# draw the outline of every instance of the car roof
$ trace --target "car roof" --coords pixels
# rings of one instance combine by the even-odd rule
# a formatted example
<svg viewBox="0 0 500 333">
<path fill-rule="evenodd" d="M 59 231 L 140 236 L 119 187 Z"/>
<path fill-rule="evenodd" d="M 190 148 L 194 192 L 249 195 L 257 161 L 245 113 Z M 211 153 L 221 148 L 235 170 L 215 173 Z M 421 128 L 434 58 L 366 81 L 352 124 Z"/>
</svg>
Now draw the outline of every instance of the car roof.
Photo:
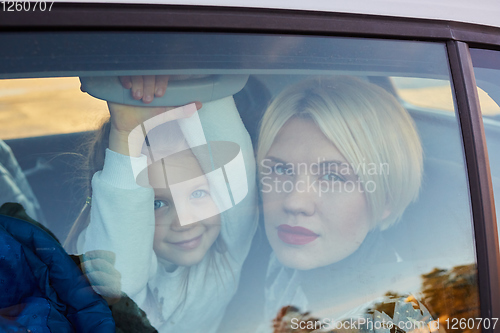
<svg viewBox="0 0 500 333">
<path fill-rule="evenodd" d="M 348 1 L 334 0 L 262 0 L 106 0 L 73 0 L 69 1 L 59 0 L 57 2 L 113 3 L 140 4 L 163 4 L 209 6 L 243 7 L 254 8 L 285 9 L 348 13 L 378 15 L 410 18 L 435 19 L 478 24 L 490 26 L 500 27 L 500 3 L 496 0 L 478 0 L 474 1 L 468 0 L 352 0 Z"/>
</svg>

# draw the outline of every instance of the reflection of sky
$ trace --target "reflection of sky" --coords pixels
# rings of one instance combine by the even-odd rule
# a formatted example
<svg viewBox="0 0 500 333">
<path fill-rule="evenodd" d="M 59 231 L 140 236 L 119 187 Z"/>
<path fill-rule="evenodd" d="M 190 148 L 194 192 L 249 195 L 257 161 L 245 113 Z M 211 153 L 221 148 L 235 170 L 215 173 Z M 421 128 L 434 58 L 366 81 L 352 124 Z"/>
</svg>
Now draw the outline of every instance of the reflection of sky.
<svg viewBox="0 0 500 333">
<path fill-rule="evenodd" d="M 451 256 L 446 254 L 450 246 L 455 247 L 451 238 L 445 238 L 440 241 L 436 241 L 432 252 L 409 246 L 405 249 L 395 249 L 401 257 L 399 262 L 387 262 L 377 263 L 377 259 L 372 260 L 376 263 L 370 267 L 370 262 L 361 262 L 350 269 L 339 269 L 338 273 L 345 276 L 339 279 L 332 276 L 331 282 L 337 279 L 337 283 L 331 284 L 329 289 L 327 281 L 323 282 L 321 289 L 326 294 L 331 295 L 330 303 L 334 306 L 320 307 L 326 310 L 312 311 L 319 316 L 324 315 L 344 317 L 352 315 L 357 311 L 363 311 L 366 306 L 390 291 L 402 294 L 413 294 L 420 298 L 422 282 L 421 275 L 429 273 L 435 268 L 450 269 L 455 266 L 473 263 L 474 259 L 471 247 L 464 246 L 461 250 L 454 249 L 455 255 Z M 392 243 L 390 239 L 386 239 L 387 245 Z M 377 251 L 375 245 L 372 251 Z M 421 255 L 422 259 L 416 259 Z M 462 246 L 467 244 L 461 243 Z M 407 255 L 412 252 L 411 256 Z"/>
<path fill-rule="evenodd" d="M 340 290 L 336 292 L 338 299 L 347 299 L 338 307 L 347 310 L 352 304 L 384 295 L 387 291 L 420 294 L 422 281 L 421 275 L 429 273 L 435 268 L 449 269 L 455 266 L 475 263 L 475 252 L 467 180 L 459 138 L 459 133 L 454 116 L 445 125 L 437 123 L 436 119 L 416 118 L 424 149 L 424 176 L 419 199 L 408 207 L 399 223 L 383 232 L 385 242 L 397 252 L 401 259 L 398 264 L 373 265 L 376 274 L 370 274 L 370 280 L 366 282 L 369 287 L 360 287 L 360 277 L 352 274 L 349 285 L 357 285 L 357 287 L 346 287 L 338 286 Z"/>
<path fill-rule="evenodd" d="M 425 88 L 432 87 L 449 86 L 450 82 L 448 80 L 428 79 L 424 78 L 404 77 L 392 77 L 391 79 L 393 83 L 397 89 L 408 89 Z"/>
<path fill-rule="evenodd" d="M 301 311 L 310 311 L 315 318 L 328 318 L 337 320 L 362 313 L 371 305 L 378 301 L 389 291 L 401 294 L 413 294 L 417 299 L 422 300 L 421 288 L 422 284 L 421 275 L 429 273 L 435 268 L 450 269 L 455 266 L 471 264 L 475 262 L 472 232 L 468 218 L 468 202 L 459 201 L 455 203 L 463 208 L 456 213 L 466 213 L 462 219 L 454 219 L 452 213 L 447 221 L 439 215 L 434 219 L 422 220 L 418 228 L 420 232 L 416 233 L 412 231 L 414 225 L 408 225 L 403 221 L 392 229 L 384 232 L 382 240 L 378 239 L 371 243 L 369 238 L 366 248 L 360 247 L 360 256 L 353 255 L 351 264 L 340 265 L 309 271 L 303 280 L 307 285 L 304 293 L 317 295 L 310 300 L 310 307 Z M 224 323 L 220 332 L 255 332 L 254 324 L 262 321 L 266 269 L 269 252 L 260 250 L 268 245 L 264 235 L 260 234 L 261 242 L 253 248 L 245 268 L 243 269 L 239 292 L 230 306 Z M 415 206 L 420 216 L 433 213 L 432 209 Z M 394 257 L 391 250 L 387 251 L 387 246 L 397 252 L 401 261 Z M 433 229 L 429 226 L 438 221 L 442 224 Z"/>
</svg>

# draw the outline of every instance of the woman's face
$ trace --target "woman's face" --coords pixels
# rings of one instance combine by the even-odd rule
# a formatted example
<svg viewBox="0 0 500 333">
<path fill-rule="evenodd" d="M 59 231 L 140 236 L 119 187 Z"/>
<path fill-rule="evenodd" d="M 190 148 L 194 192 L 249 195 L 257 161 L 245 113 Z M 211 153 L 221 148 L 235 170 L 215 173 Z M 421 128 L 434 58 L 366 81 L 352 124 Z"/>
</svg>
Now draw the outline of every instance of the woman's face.
<svg viewBox="0 0 500 333">
<path fill-rule="evenodd" d="M 212 245 L 216 240 L 220 232 L 220 216 L 219 211 L 211 196 L 209 184 L 195 156 L 188 150 L 163 159 L 163 163 L 155 163 L 150 166 L 148 171 L 150 183 L 155 189 L 155 199 L 154 203 L 155 219 L 154 249 L 157 256 L 174 264 L 184 266 L 190 266 L 199 263 L 207 253 Z M 164 183 L 166 173 L 170 186 L 154 186 Z M 176 184 L 174 188 L 171 184 Z"/>
<path fill-rule="evenodd" d="M 363 190 L 354 171 L 333 143 L 325 136 L 314 122 L 308 119 L 292 118 L 282 127 L 264 160 L 260 161 L 261 171 L 260 175 L 266 232 L 269 241 L 277 257 L 283 265 L 300 270 L 308 270 L 328 265 L 342 260 L 358 249 L 370 229 L 370 215 L 368 205 Z"/>
</svg>

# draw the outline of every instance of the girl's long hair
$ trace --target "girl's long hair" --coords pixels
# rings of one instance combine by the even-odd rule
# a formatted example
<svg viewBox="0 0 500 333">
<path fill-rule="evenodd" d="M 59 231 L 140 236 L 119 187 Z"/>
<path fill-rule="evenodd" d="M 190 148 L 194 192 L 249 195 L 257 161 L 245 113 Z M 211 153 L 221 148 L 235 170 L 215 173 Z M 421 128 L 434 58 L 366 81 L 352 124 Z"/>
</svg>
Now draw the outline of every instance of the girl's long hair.
<svg viewBox="0 0 500 333">
<path fill-rule="evenodd" d="M 92 198 L 92 190 L 91 183 L 93 175 L 98 171 L 103 169 L 104 163 L 105 151 L 109 146 L 109 137 L 111 125 L 109 118 L 108 118 L 95 133 L 95 135 L 82 146 L 84 156 L 86 156 L 82 164 L 81 171 L 84 183 L 85 196 L 87 199 L 81 211 L 70 230 L 68 235 L 64 243 L 64 247 L 68 253 L 77 254 L 77 243 L 78 237 L 90 222 L 90 203 L 88 198 Z"/>
</svg>

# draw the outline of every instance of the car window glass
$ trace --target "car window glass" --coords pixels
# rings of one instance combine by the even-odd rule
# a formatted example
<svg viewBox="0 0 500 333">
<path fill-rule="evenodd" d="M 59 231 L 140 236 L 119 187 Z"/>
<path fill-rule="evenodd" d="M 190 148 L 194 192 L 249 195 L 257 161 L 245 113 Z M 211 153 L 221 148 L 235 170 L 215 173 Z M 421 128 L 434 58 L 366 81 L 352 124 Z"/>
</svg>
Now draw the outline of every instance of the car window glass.
<svg viewBox="0 0 500 333">
<path fill-rule="evenodd" d="M 414 78 L 410 79 L 398 77 L 393 77 L 392 81 L 403 103 L 410 103 L 415 106 L 428 107 L 454 112 L 454 101 L 450 82 L 444 80 L 428 79 L 420 79 Z M 480 102 L 482 106 L 482 112 L 486 115 L 495 115 L 500 113 L 500 108 L 490 96 L 481 88 L 477 87 Z"/>
<path fill-rule="evenodd" d="M 203 327 L 204 332 L 287 332 L 286 328 L 363 329 L 373 330 L 394 325 L 407 332 L 418 328 L 433 331 L 438 328 L 477 331 L 479 308 L 473 227 L 461 135 L 452 95 L 445 43 L 353 38 L 238 34 L 157 33 L 91 33 L 1 34 L 0 43 L 13 46 L 0 50 L 0 84 L 7 92 L 0 97 L 1 116 L 18 127 L 3 136 L 6 156 L 0 161 L 2 200 L 21 203 L 60 239 L 68 252 L 79 256 L 90 283 L 112 305 L 117 325 L 125 325 L 120 311 L 129 311 L 129 321 L 162 332 L 191 332 Z M 133 96 L 128 88 L 139 81 L 167 89 L 147 99 L 145 94 Z M 124 300 L 135 307 L 123 310 Z"/>
<path fill-rule="evenodd" d="M 498 110 L 500 109 L 500 52 L 497 51 L 471 48 L 470 50 L 474 68 L 474 72 L 479 96 L 487 94 L 489 98 L 486 100 L 480 98 L 480 106 L 484 125 L 491 171 L 492 181 L 497 211 L 499 206 L 498 202 L 500 195 L 500 160 L 498 154 L 498 134 L 497 127 L 500 122 Z M 497 215 L 497 223 L 498 221 L 498 213 Z"/>
<path fill-rule="evenodd" d="M 11 80 L 0 80 L 2 94 L 0 95 L 1 117 L 0 140 L 12 139 L 95 130 L 98 125 L 96 120 L 107 115 L 106 103 L 79 92 L 80 83 L 77 77 L 71 78 L 46 78 Z M 57 123 L 54 119 L 58 119 Z"/>
</svg>

